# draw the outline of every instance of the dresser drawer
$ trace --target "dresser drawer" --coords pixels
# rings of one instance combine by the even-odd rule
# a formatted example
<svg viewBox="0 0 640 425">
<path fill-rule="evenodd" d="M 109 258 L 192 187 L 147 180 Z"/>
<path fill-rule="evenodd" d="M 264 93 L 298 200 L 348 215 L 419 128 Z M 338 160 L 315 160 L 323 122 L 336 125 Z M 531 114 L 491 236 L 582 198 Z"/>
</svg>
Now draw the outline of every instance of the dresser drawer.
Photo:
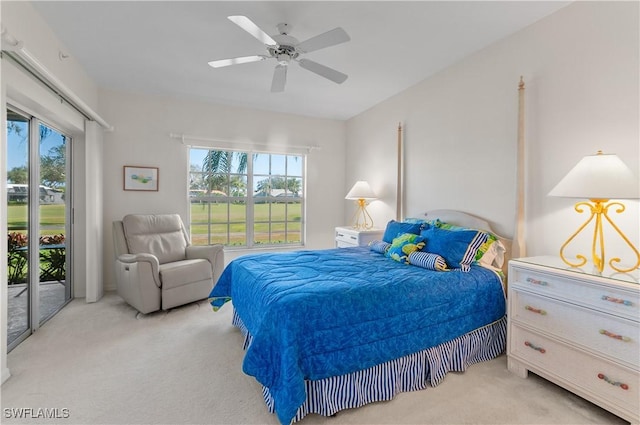
<svg viewBox="0 0 640 425">
<path fill-rule="evenodd" d="M 362 230 L 345 227 L 336 227 L 335 232 L 335 242 L 337 247 L 367 246 L 371 242 L 378 239 L 382 239 L 384 231 L 381 229 L 372 229 Z"/>
<path fill-rule="evenodd" d="M 587 395 L 590 399 L 614 406 L 616 410 L 624 412 L 626 417 L 637 418 L 640 410 L 640 393 L 638 387 L 640 383 L 640 373 L 596 357 L 512 324 L 510 329 L 511 333 L 509 351 L 511 356 L 530 365 L 533 371 L 537 370 L 557 380 L 561 380 L 566 388 Z"/>
<path fill-rule="evenodd" d="M 541 331 L 576 343 L 590 350 L 598 352 L 612 359 L 626 363 L 627 367 L 638 368 L 638 361 L 640 357 L 640 327 L 638 323 L 620 317 L 602 313 L 571 304 L 525 292 L 514 290 L 509 301 L 513 305 L 510 314 L 512 320 L 518 321 Z"/>
<path fill-rule="evenodd" d="M 609 285 L 601 285 L 576 279 L 571 279 L 548 272 L 544 273 L 520 267 L 512 267 L 509 275 L 511 284 L 529 289 L 538 293 L 573 302 L 577 304 L 581 304 L 624 317 L 637 322 L 640 318 L 640 293 L 636 291 L 629 291 L 622 288 Z"/>
<path fill-rule="evenodd" d="M 357 246 L 359 243 L 359 238 L 357 233 L 347 232 L 337 230 L 335 240 L 339 247 L 350 246 Z"/>
</svg>

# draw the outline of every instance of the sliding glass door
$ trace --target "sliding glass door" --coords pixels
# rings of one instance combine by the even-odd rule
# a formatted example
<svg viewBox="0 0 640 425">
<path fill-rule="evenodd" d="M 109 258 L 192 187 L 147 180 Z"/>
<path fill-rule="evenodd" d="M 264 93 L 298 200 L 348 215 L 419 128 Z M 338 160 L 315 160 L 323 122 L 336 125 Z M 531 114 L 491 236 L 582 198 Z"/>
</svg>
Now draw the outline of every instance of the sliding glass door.
<svg viewBox="0 0 640 425">
<path fill-rule="evenodd" d="M 63 307 L 72 297 L 69 261 L 71 257 L 70 193 L 69 164 L 71 141 L 64 133 L 28 114 L 9 108 L 7 112 L 7 221 L 8 233 L 8 349 L 11 350 Z"/>
<path fill-rule="evenodd" d="M 7 324 L 8 346 L 9 350 L 30 333 L 31 323 L 30 287 L 28 283 L 29 269 L 29 216 L 29 160 L 30 122 L 29 118 L 11 110 L 7 110 L 7 203 L 8 255 L 7 283 L 8 287 L 8 319 Z"/>
</svg>

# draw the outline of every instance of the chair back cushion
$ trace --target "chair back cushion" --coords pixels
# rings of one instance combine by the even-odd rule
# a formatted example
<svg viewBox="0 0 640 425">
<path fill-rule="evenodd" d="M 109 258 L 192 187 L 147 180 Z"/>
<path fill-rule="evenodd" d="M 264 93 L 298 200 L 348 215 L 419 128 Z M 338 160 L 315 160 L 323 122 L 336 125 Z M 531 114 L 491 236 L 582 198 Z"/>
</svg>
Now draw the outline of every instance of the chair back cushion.
<svg viewBox="0 0 640 425">
<path fill-rule="evenodd" d="M 186 248 L 189 244 L 188 238 L 180 217 L 178 214 L 168 214 L 150 215 L 132 214 L 124 217 L 122 221 L 129 253 L 133 254 L 148 253 L 157 257 L 160 264 L 176 261 L 184 260 L 186 257 Z"/>
</svg>

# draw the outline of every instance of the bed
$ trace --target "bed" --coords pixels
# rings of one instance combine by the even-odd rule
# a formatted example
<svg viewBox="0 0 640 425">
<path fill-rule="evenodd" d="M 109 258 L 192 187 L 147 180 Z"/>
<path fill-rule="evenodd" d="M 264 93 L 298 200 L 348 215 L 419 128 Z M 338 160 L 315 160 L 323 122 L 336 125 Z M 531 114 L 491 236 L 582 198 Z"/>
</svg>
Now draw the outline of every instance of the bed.
<svg viewBox="0 0 640 425">
<path fill-rule="evenodd" d="M 383 240 L 365 247 L 248 255 L 235 259 L 226 268 L 209 296 L 215 311 L 230 301 L 234 310 L 233 322 L 245 335 L 245 355 L 242 366 L 244 372 L 256 378 L 263 386 L 263 396 L 270 412 L 275 413 L 282 424 L 298 421 L 311 413 L 329 416 L 341 410 L 393 398 L 395 394 L 438 385 L 449 371 L 463 371 L 471 364 L 492 359 L 504 352 L 506 338 L 505 269 L 512 242 L 496 235 L 486 221 L 462 212 L 438 210 L 418 219 L 388 222 Z M 394 249 L 401 254 L 398 259 L 389 253 Z"/>
</svg>

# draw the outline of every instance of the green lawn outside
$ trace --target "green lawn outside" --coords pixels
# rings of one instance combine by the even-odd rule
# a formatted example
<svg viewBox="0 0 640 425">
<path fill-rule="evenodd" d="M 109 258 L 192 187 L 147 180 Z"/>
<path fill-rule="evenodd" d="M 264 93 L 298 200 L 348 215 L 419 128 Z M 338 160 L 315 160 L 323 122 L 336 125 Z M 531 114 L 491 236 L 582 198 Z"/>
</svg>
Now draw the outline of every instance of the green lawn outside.
<svg viewBox="0 0 640 425">
<path fill-rule="evenodd" d="M 54 204 L 52 205 L 40 205 L 40 229 L 42 235 L 46 235 L 65 234 L 65 204 Z M 8 207 L 8 231 L 12 232 L 27 233 L 28 208 L 26 204 L 10 204 Z"/>
<path fill-rule="evenodd" d="M 40 280 L 45 281 L 65 281 L 66 266 L 65 249 L 63 248 L 40 250 Z M 40 205 L 40 236 L 65 235 L 65 205 L 61 204 Z M 11 243 L 8 255 L 8 284 L 23 284 L 27 278 L 27 252 L 20 249 L 11 250 Z M 8 232 L 27 234 L 28 209 L 26 204 L 9 204 L 8 209 Z"/>
<path fill-rule="evenodd" d="M 240 204 L 213 203 L 209 205 L 204 203 L 191 203 L 191 228 L 192 242 L 196 245 L 202 245 L 207 244 L 209 231 L 211 232 L 211 243 L 221 243 L 233 246 L 246 245 L 246 205 Z M 301 243 L 301 203 L 265 203 L 254 205 L 254 238 L 256 244 L 270 244 Z M 270 230 L 269 216 L 271 220 L 271 228 Z M 211 224 L 211 229 L 209 229 L 209 219 Z M 230 223 L 227 228 L 227 219 Z"/>
<path fill-rule="evenodd" d="M 207 243 L 209 228 L 208 224 L 210 219 L 211 227 L 212 243 L 221 243 L 233 245 L 246 245 L 246 206 L 242 204 L 232 204 L 220 203 L 208 204 L 191 203 L 191 228 L 193 243 L 199 245 Z M 265 203 L 255 205 L 254 232 L 256 243 L 271 243 L 275 244 L 290 243 L 299 243 L 301 239 L 301 221 L 302 209 L 300 203 Z M 57 204 L 53 205 L 40 205 L 40 227 L 41 235 L 65 234 L 65 205 Z M 27 233 L 26 228 L 28 213 L 26 204 L 14 204 L 8 206 L 8 228 L 9 232 Z M 269 226 L 269 218 L 271 218 L 271 230 Z M 226 224 L 229 216 L 229 229 Z"/>
</svg>

